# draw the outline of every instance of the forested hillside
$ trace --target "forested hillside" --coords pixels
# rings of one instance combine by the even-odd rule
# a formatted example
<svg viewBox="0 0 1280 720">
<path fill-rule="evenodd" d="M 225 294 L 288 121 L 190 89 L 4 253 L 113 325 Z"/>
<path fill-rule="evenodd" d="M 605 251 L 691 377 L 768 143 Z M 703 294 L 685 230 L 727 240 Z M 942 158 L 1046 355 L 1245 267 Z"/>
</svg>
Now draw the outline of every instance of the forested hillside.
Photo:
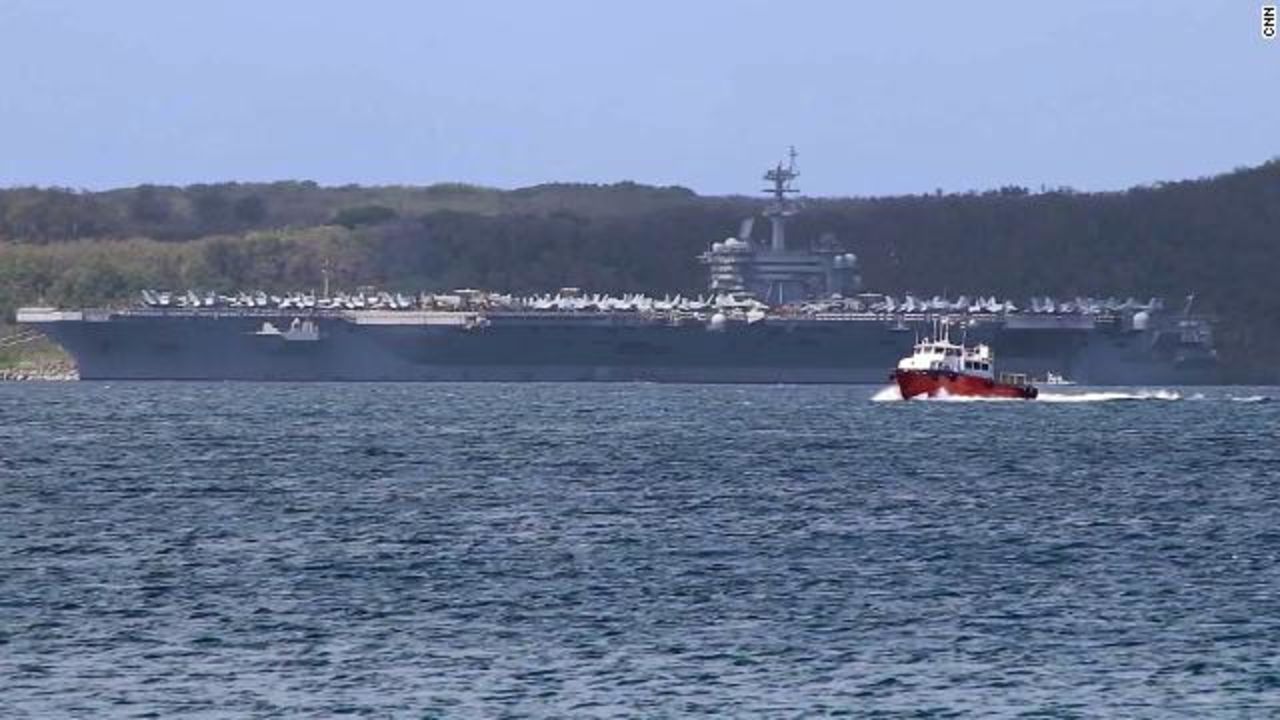
<svg viewBox="0 0 1280 720">
<path fill-rule="evenodd" d="M 145 186 L 97 193 L 23 188 L 0 191 L 0 314 L 9 319 L 15 306 L 34 303 L 74 304 L 126 302 L 142 287 L 278 290 L 316 288 L 326 263 L 339 286 L 380 285 L 402 290 L 438 290 L 466 286 L 518 292 L 542 291 L 570 284 L 594 290 L 697 293 L 705 277 L 694 256 L 710 242 L 735 233 L 740 219 L 759 210 L 759 200 L 740 197 L 700 197 L 683 188 L 656 188 L 627 183 L 603 186 L 559 184 L 507 191 L 459 185 L 327 188 L 304 182 L 166 187 Z M 829 232 L 861 258 L 868 289 L 898 293 L 994 294 L 1019 300 L 1034 295 L 1164 296 L 1175 304 L 1194 292 L 1198 309 L 1220 314 L 1219 343 L 1236 378 L 1273 377 L 1280 343 L 1280 292 L 1272 286 L 1280 261 L 1280 161 L 1224 175 L 1109 193 L 1039 192 L 1010 187 L 991 192 L 861 199 L 811 199 L 793 223 L 791 238 L 801 242 Z"/>
</svg>

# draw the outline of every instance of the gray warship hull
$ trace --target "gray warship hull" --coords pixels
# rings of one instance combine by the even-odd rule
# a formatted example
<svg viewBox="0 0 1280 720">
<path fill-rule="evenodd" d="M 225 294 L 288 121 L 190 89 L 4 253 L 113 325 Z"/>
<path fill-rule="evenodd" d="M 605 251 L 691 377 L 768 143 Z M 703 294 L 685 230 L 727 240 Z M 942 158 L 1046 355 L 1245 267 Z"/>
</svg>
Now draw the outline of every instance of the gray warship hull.
<svg viewBox="0 0 1280 720">
<path fill-rule="evenodd" d="M 937 316 L 780 317 L 720 323 L 622 313 L 388 313 L 376 312 L 308 313 L 186 310 L 166 311 L 52 311 L 23 309 L 18 319 L 42 330 L 74 356 L 82 380 L 393 381 L 633 381 L 715 383 L 885 383 L 890 371 Z M 1092 385 L 1211 384 L 1219 380 L 1212 351 L 1183 339 L 1175 325 L 1138 330 L 1107 318 L 993 316 L 958 320 L 969 343 L 984 342 L 997 349 L 999 369 L 1042 378 L 1051 373 Z M 293 335 L 275 330 L 297 325 L 303 319 L 314 331 Z"/>
</svg>

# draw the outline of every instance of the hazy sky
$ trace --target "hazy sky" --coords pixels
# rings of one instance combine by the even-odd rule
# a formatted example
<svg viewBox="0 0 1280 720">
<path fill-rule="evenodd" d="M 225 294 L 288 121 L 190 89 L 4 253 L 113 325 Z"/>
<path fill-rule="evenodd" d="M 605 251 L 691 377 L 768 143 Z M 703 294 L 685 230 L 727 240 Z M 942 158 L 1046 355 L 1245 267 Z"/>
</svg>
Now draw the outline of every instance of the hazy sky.
<svg viewBox="0 0 1280 720">
<path fill-rule="evenodd" d="M 468 182 L 509 188 L 549 181 L 638 182 L 685 185 L 703 193 L 756 192 L 761 171 L 794 143 L 801 153 L 801 188 L 809 195 L 868 195 L 991 187 L 1009 183 L 1103 189 L 1217 173 L 1280 155 L 1280 42 L 1260 39 L 1258 3 L 1245 1 L 1057 2 L 901 2 L 717 0 L 211 1 L 0 0 L 0 185 L 32 184 L 98 188 L 137 184 L 308 178 L 326 184 Z"/>
</svg>

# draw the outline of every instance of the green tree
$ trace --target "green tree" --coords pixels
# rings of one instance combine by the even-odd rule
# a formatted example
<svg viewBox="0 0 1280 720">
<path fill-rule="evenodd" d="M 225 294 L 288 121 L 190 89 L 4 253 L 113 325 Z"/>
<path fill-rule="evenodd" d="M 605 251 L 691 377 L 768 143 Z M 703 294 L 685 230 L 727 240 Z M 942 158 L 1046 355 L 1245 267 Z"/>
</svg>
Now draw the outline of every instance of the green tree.
<svg viewBox="0 0 1280 720">
<path fill-rule="evenodd" d="M 129 203 L 129 216 L 134 222 L 146 224 L 158 224 L 168 222 L 172 215 L 172 208 L 168 198 L 164 196 L 160 190 L 152 185 L 143 185 L 138 187 Z"/>
<path fill-rule="evenodd" d="M 360 226 L 381 224 L 395 219 L 399 216 L 396 211 L 389 207 L 378 205 L 364 205 L 342 209 L 336 213 L 331 223 L 351 229 Z"/>
<path fill-rule="evenodd" d="M 200 229 L 206 232 L 219 232 L 228 228 L 231 224 L 232 212 L 232 204 L 226 193 L 222 188 L 215 186 L 193 186 L 190 192 L 193 209 L 196 221 Z"/>
<path fill-rule="evenodd" d="M 250 194 L 236 200 L 233 207 L 233 212 L 236 222 L 243 226 L 257 226 L 266 219 L 268 214 L 266 201 L 259 194 Z"/>
</svg>

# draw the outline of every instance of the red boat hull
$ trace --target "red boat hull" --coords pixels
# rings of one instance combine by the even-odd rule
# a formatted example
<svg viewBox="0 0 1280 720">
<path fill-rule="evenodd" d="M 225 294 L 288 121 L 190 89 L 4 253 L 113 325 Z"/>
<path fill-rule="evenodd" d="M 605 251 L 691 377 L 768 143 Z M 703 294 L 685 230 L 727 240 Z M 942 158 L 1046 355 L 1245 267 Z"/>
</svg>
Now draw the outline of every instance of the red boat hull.
<svg viewBox="0 0 1280 720">
<path fill-rule="evenodd" d="M 935 397 L 940 395 L 953 396 L 1002 398 L 1017 399 L 1033 399 L 1039 394 L 1035 387 L 1028 385 L 1016 385 L 1003 383 L 985 378 L 938 370 L 896 370 L 891 377 L 897 384 L 904 399 L 909 399 L 920 396 Z"/>
</svg>

